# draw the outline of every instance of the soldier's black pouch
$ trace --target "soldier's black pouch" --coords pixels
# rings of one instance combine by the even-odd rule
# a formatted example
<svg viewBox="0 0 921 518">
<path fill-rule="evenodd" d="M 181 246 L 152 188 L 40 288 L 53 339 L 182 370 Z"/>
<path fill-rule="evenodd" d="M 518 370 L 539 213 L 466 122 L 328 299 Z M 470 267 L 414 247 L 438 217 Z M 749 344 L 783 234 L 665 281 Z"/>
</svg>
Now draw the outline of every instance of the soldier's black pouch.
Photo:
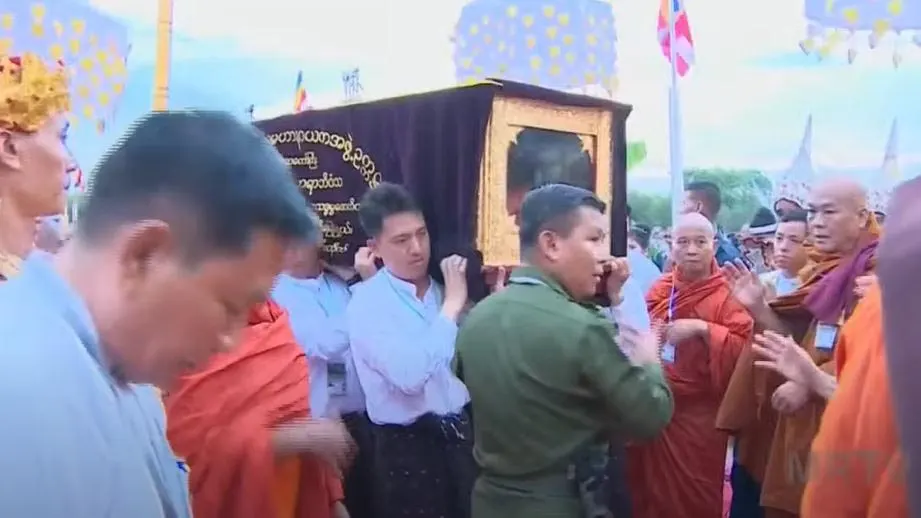
<svg viewBox="0 0 921 518">
<path fill-rule="evenodd" d="M 609 506 L 612 489 L 609 471 L 609 464 L 610 460 L 608 443 L 599 443 L 587 446 L 576 452 L 569 465 L 568 476 L 576 485 L 582 504 L 584 518 L 615 518 Z"/>
</svg>

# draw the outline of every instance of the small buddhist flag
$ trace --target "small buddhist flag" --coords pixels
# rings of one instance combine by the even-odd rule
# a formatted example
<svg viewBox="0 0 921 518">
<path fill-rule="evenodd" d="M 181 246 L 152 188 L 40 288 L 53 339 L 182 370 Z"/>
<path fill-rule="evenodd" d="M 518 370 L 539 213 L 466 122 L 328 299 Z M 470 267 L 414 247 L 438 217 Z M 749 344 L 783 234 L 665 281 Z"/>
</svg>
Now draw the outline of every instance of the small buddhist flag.
<svg viewBox="0 0 921 518">
<path fill-rule="evenodd" d="M 307 93 L 303 85 L 303 76 L 302 71 L 299 71 L 297 77 L 295 93 L 294 112 L 297 113 L 307 109 Z"/>
</svg>

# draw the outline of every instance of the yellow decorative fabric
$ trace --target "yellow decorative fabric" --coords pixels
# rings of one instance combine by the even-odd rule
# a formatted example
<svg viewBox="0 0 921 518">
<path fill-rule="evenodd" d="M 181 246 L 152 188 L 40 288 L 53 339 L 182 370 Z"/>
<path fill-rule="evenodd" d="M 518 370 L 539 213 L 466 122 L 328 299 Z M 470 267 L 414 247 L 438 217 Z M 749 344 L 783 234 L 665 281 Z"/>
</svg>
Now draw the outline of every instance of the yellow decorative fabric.
<svg viewBox="0 0 921 518">
<path fill-rule="evenodd" d="M 0 128 L 28 133 L 34 132 L 53 116 L 60 113 L 70 112 L 70 97 L 67 72 L 63 66 L 55 65 L 50 66 L 35 54 L 26 53 L 18 57 L 0 55 Z"/>
</svg>

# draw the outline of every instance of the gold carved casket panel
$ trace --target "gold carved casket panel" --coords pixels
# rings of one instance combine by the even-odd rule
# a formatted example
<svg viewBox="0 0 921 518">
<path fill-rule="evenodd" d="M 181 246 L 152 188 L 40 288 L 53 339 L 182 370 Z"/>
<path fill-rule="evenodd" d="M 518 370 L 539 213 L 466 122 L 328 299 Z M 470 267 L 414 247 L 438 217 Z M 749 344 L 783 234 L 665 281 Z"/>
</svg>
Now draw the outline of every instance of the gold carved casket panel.
<svg viewBox="0 0 921 518">
<path fill-rule="evenodd" d="M 523 194 L 532 188 L 550 183 L 565 183 L 593 190 L 601 200 L 610 203 L 612 199 L 612 111 L 602 108 L 562 106 L 541 101 L 497 95 L 493 102 L 493 107 L 485 138 L 486 142 L 480 173 L 477 227 L 477 246 L 482 251 L 486 265 L 516 265 L 520 263 L 519 239 L 516 218 Z"/>
</svg>

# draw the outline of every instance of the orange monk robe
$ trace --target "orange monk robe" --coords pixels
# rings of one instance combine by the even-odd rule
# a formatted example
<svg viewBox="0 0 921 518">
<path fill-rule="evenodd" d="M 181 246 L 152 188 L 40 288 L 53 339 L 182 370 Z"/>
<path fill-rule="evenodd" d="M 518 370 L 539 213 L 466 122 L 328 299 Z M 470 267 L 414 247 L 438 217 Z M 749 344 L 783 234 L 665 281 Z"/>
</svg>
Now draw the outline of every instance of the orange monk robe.
<svg viewBox="0 0 921 518">
<path fill-rule="evenodd" d="M 836 351 L 839 372 L 837 388 L 824 413 L 819 430 L 812 445 L 808 480 L 802 503 L 801 515 L 805 518 L 905 518 L 909 517 L 902 456 L 899 449 L 884 348 L 881 296 L 878 286 L 871 286 L 843 329 Z"/>
<path fill-rule="evenodd" d="M 699 319 L 708 323 L 708 336 L 704 339 L 695 338 L 676 344 L 676 361 L 663 367 L 675 398 L 675 413 L 670 423 L 660 436 L 651 442 L 629 446 L 627 454 L 629 484 L 635 518 L 688 517 L 721 517 L 723 509 L 723 487 L 728 435 L 715 428 L 716 413 L 740 353 L 752 339 L 753 323 L 751 316 L 733 297 L 729 286 L 714 262 L 711 275 L 700 281 L 690 282 L 683 280 L 679 270 L 664 274 L 653 286 L 647 296 L 647 305 L 652 321 L 667 320 L 669 300 L 673 285 L 676 293 L 674 319 Z"/>
<path fill-rule="evenodd" d="M 326 463 L 315 457 L 301 456 L 279 459 L 275 457 L 271 438 L 272 428 L 292 420 L 309 416 L 308 368 L 305 355 L 294 339 L 286 312 L 269 300 L 252 310 L 238 347 L 231 352 L 217 356 L 202 370 L 186 377 L 165 397 L 169 440 L 175 452 L 185 459 L 190 469 L 190 487 L 194 517 L 202 518 L 331 518 L 334 504 L 342 499 L 341 482 Z"/>
<path fill-rule="evenodd" d="M 798 515 L 805 482 L 809 450 L 825 407 L 825 401 L 815 398 L 793 415 L 780 415 L 772 409 L 771 398 L 773 393 L 785 380 L 775 373 L 754 367 L 754 356 L 750 347 L 746 347 L 733 374 L 717 418 L 717 427 L 736 435 L 737 462 L 762 486 L 761 504 L 766 508 L 766 518 L 789 517 Z M 809 265 L 800 272 L 801 286 L 794 292 L 771 301 L 770 306 L 791 332 L 798 343 L 809 351 L 817 365 L 830 374 L 834 374 L 835 364 L 833 356 L 815 349 L 813 342 L 816 321 L 804 304 L 805 299 L 825 277 L 839 266 L 846 266 L 850 258 L 835 254 L 825 254 L 811 248 Z M 862 241 L 864 247 L 878 240 L 880 228 L 872 216 Z M 873 261 L 868 266 L 872 272 Z"/>
<path fill-rule="evenodd" d="M 718 412 L 716 426 L 736 437 L 735 450 L 736 460 L 757 483 L 763 483 L 779 415 L 772 407 L 771 400 L 772 393 L 785 381 L 778 375 L 754 367 L 754 355 L 749 344 L 743 349 Z M 810 263 L 800 272 L 801 287 L 793 293 L 776 299 L 770 305 L 780 314 L 784 315 L 786 323 L 792 328 L 794 337 L 800 341 L 813 318 L 801 303 L 817 283 L 830 271 L 838 265 L 839 257 L 819 254 L 813 249 L 810 253 Z"/>
</svg>

